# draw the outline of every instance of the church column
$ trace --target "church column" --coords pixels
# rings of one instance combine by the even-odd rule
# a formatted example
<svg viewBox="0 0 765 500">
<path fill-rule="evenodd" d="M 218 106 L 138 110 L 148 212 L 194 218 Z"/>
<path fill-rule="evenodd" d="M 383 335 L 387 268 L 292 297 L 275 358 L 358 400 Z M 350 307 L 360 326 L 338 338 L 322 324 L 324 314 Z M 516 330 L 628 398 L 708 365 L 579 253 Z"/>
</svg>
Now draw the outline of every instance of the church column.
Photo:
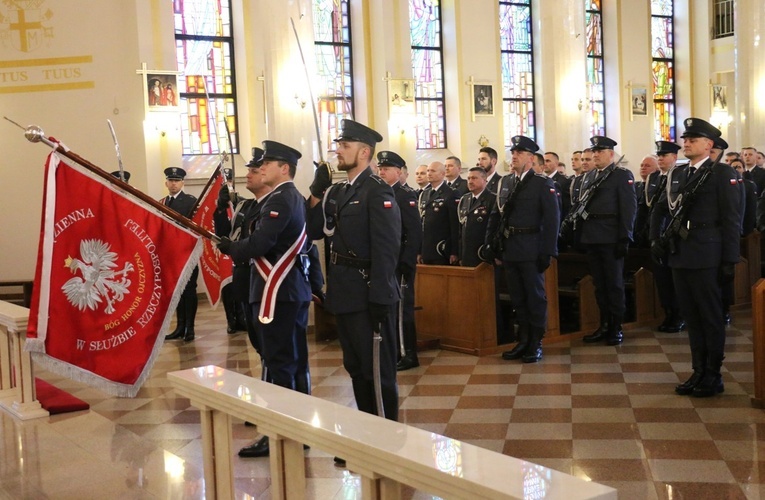
<svg viewBox="0 0 765 500">
<path fill-rule="evenodd" d="M 736 143 L 742 146 L 753 146 L 760 150 L 765 147 L 761 132 L 765 127 L 765 57 L 765 4 L 760 0 L 736 0 L 734 10 L 736 14 L 735 23 L 735 42 L 737 55 L 735 63 L 736 97 L 737 113 L 732 119 L 738 123 Z"/>
</svg>

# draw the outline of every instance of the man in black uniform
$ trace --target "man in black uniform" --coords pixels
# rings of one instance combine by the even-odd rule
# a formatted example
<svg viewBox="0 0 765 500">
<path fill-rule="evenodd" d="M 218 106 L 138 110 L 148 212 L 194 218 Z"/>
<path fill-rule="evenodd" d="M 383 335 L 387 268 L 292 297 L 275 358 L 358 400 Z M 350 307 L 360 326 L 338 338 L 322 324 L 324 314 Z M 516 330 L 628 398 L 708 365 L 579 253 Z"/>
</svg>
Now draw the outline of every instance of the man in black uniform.
<svg viewBox="0 0 765 500">
<path fill-rule="evenodd" d="M 310 208 L 308 215 L 309 231 L 312 239 L 319 239 L 326 235 L 329 243 L 330 262 L 327 274 L 327 309 L 336 315 L 338 335 L 343 352 L 343 363 L 351 378 L 357 406 L 361 411 L 377 415 L 377 403 L 375 399 L 373 365 L 373 332 L 379 330 L 382 337 L 380 348 L 380 377 L 385 418 L 396 420 L 398 416 L 398 390 L 396 378 L 396 345 L 394 321 L 394 310 L 401 296 L 396 277 L 401 241 L 401 216 L 392 188 L 372 173 L 370 166 L 376 144 L 383 139 L 379 133 L 355 121 L 344 119 L 337 147 L 338 168 L 348 173 L 348 181 L 331 186 L 331 179 L 327 168 L 321 165 L 311 186 Z"/>
<path fill-rule="evenodd" d="M 620 345 L 624 339 L 621 326 L 625 310 L 624 275 L 623 277 L 624 261 L 633 232 L 637 201 L 634 186 L 634 177 L 630 171 L 614 164 L 614 147 L 617 143 L 606 136 L 595 136 L 590 139 L 595 170 L 591 173 L 593 180 L 587 188 L 590 192 L 588 203 L 582 216 L 580 243 L 586 247 L 590 271 L 593 277 L 597 301 L 600 311 L 601 325 L 595 332 L 584 337 L 585 343 L 593 343 L 605 340 L 608 345 Z"/>
<path fill-rule="evenodd" d="M 414 313 L 416 260 L 422 241 L 421 222 L 417 205 L 417 198 L 413 189 L 407 185 L 397 182 L 400 176 L 400 171 L 405 165 L 404 161 L 397 153 L 390 151 L 382 151 L 377 154 L 379 176 L 393 189 L 396 201 L 400 210 L 402 226 L 400 255 L 396 272 L 402 295 L 396 315 L 398 330 L 399 349 L 401 356 L 397 365 L 397 371 L 407 370 L 418 366 L 416 329 Z"/>
<path fill-rule="evenodd" d="M 649 207 L 650 201 L 658 192 L 658 183 L 660 175 L 658 168 L 658 157 L 651 155 L 643 157 L 639 169 L 640 180 L 636 181 L 634 185 L 637 199 L 637 209 L 634 227 L 633 246 L 640 248 L 647 248 L 651 245 L 648 236 L 649 228 Z"/>
<path fill-rule="evenodd" d="M 458 217 L 460 224 L 460 237 L 459 262 L 461 266 L 474 267 L 478 266 L 484 260 L 479 256 L 479 252 L 486 242 L 486 235 L 490 214 L 496 210 L 496 195 L 487 190 L 486 172 L 480 167 L 472 167 L 468 173 L 467 184 L 469 192 L 463 195 L 458 204 Z"/>
<path fill-rule="evenodd" d="M 170 334 L 166 336 L 165 340 L 182 339 L 186 342 L 194 341 L 195 336 L 194 323 L 198 304 L 197 291 L 198 265 L 194 270 L 181 296 L 176 310 L 177 322 L 176 329 Z M 186 173 L 184 169 L 177 167 L 170 167 L 163 170 L 166 177 L 165 184 L 169 193 L 161 202 L 181 215 L 190 218 L 192 209 L 196 203 L 196 197 L 183 192 L 184 180 Z"/>
<path fill-rule="evenodd" d="M 656 259 L 667 259 L 672 270 L 681 310 L 687 322 L 692 361 L 693 373 L 689 379 L 675 388 L 676 394 L 707 397 L 723 392 L 724 388 L 720 371 L 724 357 L 725 329 L 722 310 L 721 285 L 733 280 L 735 264 L 740 257 L 740 192 L 734 172 L 728 165 L 712 162 L 709 156 L 716 139 L 720 137 L 720 131 L 708 122 L 697 118 L 689 118 L 684 121 L 683 153 L 690 161 L 690 165 L 676 168 L 672 173 L 670 197 L 666 205 L 658 207 L 679 218 L 678 231 L 665 231 L 661 238 L 652 242 L 652 253 Z M 675 176 L 679 182 L 674 184 Z"/>
<path fill-rule="evenodd" d="M 459 200 L 468 190 L 467 181 L 460 176 L 461 166 L 461 160 L 455 156 L 448 156 L 444 163 L 446 172 L 445 176 L 447 185 L 455 191 Z"/>
<path fill-rule="evenodd" d="M 487 188 L 490 192 L 497 193 L 499 181 L 502 176 L 496 171 L 496 166 L 498 162 L 498 156 L 497 151 L 490 147 L 482 147 L 479 151 L 477 162 L 477 165 L 485 170 L 487 174 Z"/>
<path fill-rule="evenodd" d="M 522 358 L 524 363 L 534 363 L 542 358 L 541 342 L 546 329 L 547 303 L 544 274 L 553 256 L 557 256 L 557 243 L 560 215 L 558 196 L 552 179 L 542 174 L 535 173 L 531 167 L 538 145 L 529 137 L 515 135 L 512 139 L 512 167 L 515 175 L 503 177 L 497 199 L 498 211 L 494 213 L 488 231 L 493 235 L 497 264 L 503 266 L 512 302 L 516 312 L 519 342 L 513 349 L 502 354 L 503 359 L 509 360 Z M 512 185 L 505 189 L 509 181 Z"/>
<path fill-rule="evenodd" d="M 668 212 L 659 208 L 662 204 L 666 205 L 667 199 L 669 172 L 674 172 L 677 160 L 677 153 L 681 148 L 677 144 L 667 141 L 656 141 L 656 149 L 657 161 L 659 169 L 656 188 L 651 196 L 647 197 L 649 231 L 648 236 L 649 244 L 661 235 L 669 222 Z M 656 329 L 661 332 L 678 333 L 686 327 L 679 308 L 671 268 L 665 262 L 654 262 L 652 270 L 661 305 L 665 311 L 665 319 Z M 658 213 L 655 217 L 654 212 Z"/>
<path fill-rule="evenodd" d="M 262 342 L 262 354 L 271 383 L 310 395 L 310 376 L 308 372 L 307 345 L 306 334 L 311 293 L 307 272 L 299 255 L 308 247 L 305 216 L 305 200 L 296 188 L 293 181 L 301 154 L 295 149 L 274 141 L 263 141 L 264 152 L 260 169 L 264 184 L 273 189 L 263 201 L 251 232 L 245 240 L 233 241 L 224 237 L 219 245 L 221 252 L 230 255 L 236 263 L 252 259 L 250 283 L 250 301 L 253 317 L 257 317 L 256 329 Z M 267 456 L 269 440 L 265 437 L 254 446 L 262 451 L 248 456 Z"/>
<path fill-rule="evenodd" d="M 458 263 L 459 225 L 457 214 L 457 207 L 458 199 L 455 192 L 445 183 L 445 166 L 439 162 L 432 162 L 428 167 L 428 178 L 431 188 L 423 191 L 419 198 L 419 209 L 422 221 L 423 240 L 418 262 L 427 265 L 449 265 Z"/>
</svg>

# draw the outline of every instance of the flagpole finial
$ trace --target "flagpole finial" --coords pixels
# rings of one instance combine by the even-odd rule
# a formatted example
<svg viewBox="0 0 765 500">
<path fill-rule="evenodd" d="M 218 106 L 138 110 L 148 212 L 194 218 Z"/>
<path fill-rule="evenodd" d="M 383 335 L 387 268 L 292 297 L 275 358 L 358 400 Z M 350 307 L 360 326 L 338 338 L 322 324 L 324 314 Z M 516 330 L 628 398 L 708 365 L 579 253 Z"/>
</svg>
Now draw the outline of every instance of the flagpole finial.
<svg viewBox="0 0 765 500">
<path fill-rule="evenodd" d="M 42 128 L 36 125 L 31 125 L 25 128 L 25 136 L 27 140 L 34 143 L 42 141 L 45 136 Z"/>
</svg>

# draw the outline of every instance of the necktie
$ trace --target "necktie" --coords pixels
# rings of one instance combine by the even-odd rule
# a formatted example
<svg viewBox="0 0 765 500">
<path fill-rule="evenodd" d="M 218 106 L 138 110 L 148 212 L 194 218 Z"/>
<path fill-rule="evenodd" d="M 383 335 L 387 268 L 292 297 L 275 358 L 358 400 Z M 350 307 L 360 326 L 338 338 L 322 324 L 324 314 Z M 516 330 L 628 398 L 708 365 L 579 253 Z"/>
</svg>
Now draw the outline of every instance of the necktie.
<svg viewBox="0 0 765 500">
<path fill-rule="evenodd" d="M 171 207 L 173 203 L 174 199 L 174 197 L 170 196 L 169 195 L 166 201 L 166 206 Z"/>
<path fill-rule="evenodd" d="M 693 166 L 689 167 L 689 177 L 692 177 L 694 174 L 696 170 L 696 167 L 691 167 Z"/>
<path fill-rule="evenodd" d="M 474 196 L 472 198 L 471 196 L 471 201 L 469 206 L 469 210 L 471 211 L 477 206 L 478 202 L 478 198 Z"/>
</svg>

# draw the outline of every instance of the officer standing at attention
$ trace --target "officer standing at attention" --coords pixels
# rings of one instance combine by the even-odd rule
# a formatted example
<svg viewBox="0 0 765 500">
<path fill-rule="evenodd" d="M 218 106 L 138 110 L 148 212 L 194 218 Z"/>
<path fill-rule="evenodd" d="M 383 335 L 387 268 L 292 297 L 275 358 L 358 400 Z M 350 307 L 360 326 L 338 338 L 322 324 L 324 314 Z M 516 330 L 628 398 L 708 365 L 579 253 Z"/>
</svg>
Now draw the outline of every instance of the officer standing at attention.
<svg viewBox="0 0 765 500">
<path fill-rule="evenodd" d="M 197 290 L 197 281 L 199 270 L 197 265 L 194 269 L 181 296 L 176 310 L 177 322 L 176 329 L 170 334 L 166 336 L 164 340 L 172 340 L 181 339 L 187 342 L 193 341 L 195 337 L 194 323 L 198 305 Z M 169 193 L 166 197 L 160 200 L 163 204 L 189 219 L 196 202 L 196 197 L 183 192 L 184 180 L 186 173 L 184 169 L 177 167 L 170 167 L 163 170 L 166 177 L 165 184 Z"/>
<path fill-rule="evenodd" d="M 496 209 L 496 195 L 488 190 L 485 170 L 480 167 L 473 167 L 468 171 L 467 182 L 468 192 L 461 197 L 458 206 L 458 217 L 460 224 L 460 240 L 459 257 L 461 266 L 474 267 L 478 266 L 484 260 L 479 256 L 479 252 L 486 242 L 486 234 L 490 216 Z"/>
<path fill-rule="evenodd" d="M 330 259 L 327 275 L 327 309 L 336 315 L 338 335 L 343 352 L 343 363 L 350 376 L 358 410 L 377 415 L 374 386 L 373 363 L 373 332 L 379 329 L 382 336 L 380 347 L 380 377 L 385 418 L 396 420 L 398 416 L 398 390 L 396 378 L 396 330 L 394 326 L 394 311 L 401 297 L 396 277 L 401 241 L 401 215 L 392 190 L 380 177 L 372 174 L 370 164 L 374 156 L 375 146 L 383 137 L 374 130 L 352 120 L 344 119 L 337 143 L 338 168 L 348 174 L 348 181 L 332 185 L 328 167 L 321 165 L 310 188 L 311 194 L 308 216 L 309 232 L 312 239 L 328 238 Z"/>
<path fill-rule="evenodd" d="M 503 359 L 509 360 L 522 358 L 524 363 L 534 363 L 542 359 L 541 342 L 546 329 L 547 306 L 544 273 L 551 263 L 552 256 L 557 256 L 557 243 L 560 220 L 560 209 L 554 181 L 543 174 L 536 174 L 531 168 L 533 157 L 540 147 L 531 139 L 524 136 L 514 136 L 511 140 L 512 165 L 515 175 L 507 198 L 500 194 L 498 200 L 499 211 L 493 215 L 490 230 L 501 238 L 501 254 L 496 256 L 497 263 L 503 266 L 512 303 L 516 311 L 519 342 L 513 349 L 502 354 Z M 504 188 L 506 176 L 501 185 L 500 193 L 508 192 Z"/>
<path fill-rule="evenodd" d="M 431 189 L 424 190 L 419 196 L 419 209 L 422 221 L 423 240 L 418 262 L 427 265 L 449 265 L 458 263 L 459 227 L 457 212 L 457 204 L 459 200 L 454 190 L 449 187 L 445 180 L 445 166 L 439 162 L 433 162 L 428 165 L 427 174 Z"/>
<path fill-rule="evenodd" d="M 480 148 L 476 165 L 484 169 L 487 174 L 487 189 L 496 194 L 498 191 L 498 187 L 501 176 L 496 170 L 496 166 L 498 162 L 498 152 L 489 146 Z"/>
<path fill-rule="evenodd" d="M 263 202 L 249 237 L 235 242 L 224 236 L 218 246 L 222 253 L 230 255 L 236 263 L 252 259 L 250 286 L 250 302 L 253 318 L 257 318 L 256 328 L 260 335 L 262 353 L 270 380 L 273 384 L 310 395 L 310 382 L 306 333 L 311 292 L 307 273 L 299 255 L 308 247 L 305 214 L 305 200 L 293 183 L 301 153 L 290 147 L 275 141 L 262 141 L 264 151 L 260 170 L 264 183 L 272 189 Z M 264 437 L 256 446 L 261 453 L 248 456 L 266 456 L 268 452 L 268 438 Z"/>
<path fill-rule="evenodd" d="M 600 310 L 601 325 L 595 332 L 584 337 L 584 343 L 594 343 L 605 340 L 607 344 L 612 346 L 622 344 L 623 334 L 621 326 L 626 307 L 623 276 L 624 260 L 632 237 L 637 205 L 633 174 L 629 170 L 615 165 L 613 161 L 616 141 L 604 136 L 595 136 L 590 139 L 593 155 L 593 164 L 595 168 L 590 174 L 593 179 L 587 189 L 591 191 L 589 201 L 582 216 L 580 243 L 585 246 L 590 270 L 595 285 L 596 299 Z"/>
<path fill-rule="evenodd" d="M 690 160 L 689 165 L 674 169 L 668 182 L 674 189 L 668 194 L 673 195 L 662 208 L 679 221 L 677 234 L 669 227 L 660 238 L 651 243 L 652 256 L 659 259 L 666 258 L 671 268 L 682 314 L 687 322 L 692 361 L 693 373 L 689 379 L 675 388 L 676 394 L 708 397 L 723 392 L 724 388 L 720 371 L 724 357 L 725 331 L 722 307 L 721 286 L 733 280 L 735 264 L 740 257 L 740 192 L 735 173 L 729 165 L 713 162 L 710 158 L 710 151 L 721 133 L 716 127 L 699 118 L 687 118 L 684 122 L 683 155 Z M 679 181 L 675 189 L 675 177 Z"/>
<path fill-rule="evenodd" d="M 397 364 L 397 370 L 402 371 L 418 367 L 416 327 L 414 314 L 415 294 L 414 290 L 416 267 L 416 259 L 422 242 L 421 221 L 417 204 L 417 197 L 413 189 L 407 185 L 400 183 L 400 171 L 406 166 L 404 161 L 397 153 L 390 151 L 382 151 L 377 154 L 379 175 L 393 190 L 401 215 L 401 246 L 396 274 L 402 294 L 402 299 L 396 312 L 399 335 L 399 352 L 403 344 L 404 352 Z"/>
</svg>

